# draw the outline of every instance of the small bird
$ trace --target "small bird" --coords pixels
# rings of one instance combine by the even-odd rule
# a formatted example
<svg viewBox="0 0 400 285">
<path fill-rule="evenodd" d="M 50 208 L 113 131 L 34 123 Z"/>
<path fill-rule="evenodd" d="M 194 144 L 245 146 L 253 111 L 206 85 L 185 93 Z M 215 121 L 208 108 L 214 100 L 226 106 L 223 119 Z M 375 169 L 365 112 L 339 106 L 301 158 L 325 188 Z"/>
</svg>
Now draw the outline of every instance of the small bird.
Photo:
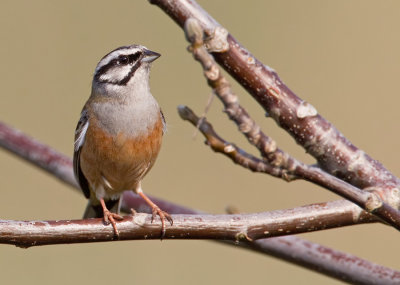
<svg viewBox="0 0 400 285">
<path fill-rule="evenodd" d="M 93 77 L 91 94 L 83 108 L 75 133 L 74 153 L 73 164 L 75 176 L 84 194 L 90 200 L 84 214 L 84 218 L 96 218 L 103 217 L 106 224 L 111 224 L 117 237 L 120 235 L 115 221 L 124 219 L 119 214 L 123 190 L 131 190 L 139 194 L 152 209 L 152 222 L 158 214 L 162 223 L 161 238 L 165 233 L 165 219 L 173 223 L 171 216 L 162 210 L 143 193 L 141 182 L 153 165 L 159 152 L 163 135 L 166 129 L 165 118 L 157 102 L 150 92 L 149 77 L 151 63 L 158 58 L 159 54 L 140 45 L 131 45 L 117 48 L 103 57 L 98 64 Z"/>
</svg>

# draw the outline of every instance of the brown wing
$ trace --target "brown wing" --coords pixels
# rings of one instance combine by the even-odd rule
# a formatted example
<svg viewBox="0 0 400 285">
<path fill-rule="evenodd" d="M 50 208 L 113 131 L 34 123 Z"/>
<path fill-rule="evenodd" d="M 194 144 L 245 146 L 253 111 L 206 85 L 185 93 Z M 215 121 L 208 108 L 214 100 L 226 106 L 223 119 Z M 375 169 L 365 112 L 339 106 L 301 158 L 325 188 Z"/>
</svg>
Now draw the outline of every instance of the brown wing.
<svg viewBox="0 0 400 285">
<path fill-rule="evenodd" d="M 75 133 L 74 151 L 73 162 L 73 166 L 75 177 L 81 188 L 86 198 L 90 198 L 90 190 L 88 182 L 83 173 L 80 166 L 80 154 L 85 138 L 86 132 L 88 128 L 89 124 L 88 115 L 86 109 L 82 109 L 81 117 L 77 125 Z"/>
</svg>

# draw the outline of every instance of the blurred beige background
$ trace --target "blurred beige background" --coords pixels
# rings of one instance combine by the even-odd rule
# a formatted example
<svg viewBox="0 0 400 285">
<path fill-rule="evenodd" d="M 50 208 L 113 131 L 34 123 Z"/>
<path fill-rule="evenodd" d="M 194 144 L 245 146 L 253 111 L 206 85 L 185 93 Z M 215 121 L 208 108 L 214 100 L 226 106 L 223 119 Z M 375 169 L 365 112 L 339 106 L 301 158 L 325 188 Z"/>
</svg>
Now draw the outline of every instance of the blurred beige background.
<svg viewBox="0 0 400 285">
<path fill-rule="evenodd" d="M 160 9 L 144 1 L 4 1 L 0 10 L 0 79 L 1 85 L 0 120 L 18 128 L 67 155 L 72 156 L 74 130 L 82 107 L 89 94 L 92 74 L 99 59 L 110 50 L 122 45 L 140 42 L 163 56 L 153 64 L 151 84 L 153 93 L 163 108 L 169 127 L 159 159 L 144 183 L 145 192 L 194 208 L 222 214 L 226 205 L 235 205 L 245 212 L 256 212 L 293 207 L 338 198 L 326 191 L 304 182 L 285 183 L 277 179 L 243 170 L 204 146 L 202 136 L 192 139 L 193 127 L 179 119 L 176 110 L 177 104 L 188 104 L 201 114 L 210 92 L 203 79 L 200 67 L 185 50 L 187 45 L 182 32 Z M 281 1 L 198 1 L 201 5 L 262 61 L 277 70 L 281 77 L 299 96 L 313 104 L 323 116 L 332 122 L 354 143 L 379 160 L 397 175 L 400 171 L 397 161 L 399 106 L 398 82 L 400 59 L 400 1 L 296 1 Z M 242 284 L 246 282 L 256 284 L 338 284 L 334 280 L 266 256 L 205 241 L 165 241 L 141 241 L 38 247 L 25 250 L 5 245 L 0 246 L 0 263 L 3 284 L 121 284 Z M 78 194 L 41 171 L 0 150 L 0 218 L 5 219 L 64 219 L 81 218 L 86 202 L 83 195 Z M 399 269 L 398 254 L 400 248 L 397 231 L 382 225 L 365 225 L 302 235 L 301 237 L 348 252 L 381 264 Z M 273 138 L 286 150 L 309 163 L 313 162 L 293 140 L 276 126 L 241 88 L 234 85 L 242 103 Z M 215 101 L 208 116 L 222 136 L 254 152 L 221 112 L 221 103 Z"/>
</svg>

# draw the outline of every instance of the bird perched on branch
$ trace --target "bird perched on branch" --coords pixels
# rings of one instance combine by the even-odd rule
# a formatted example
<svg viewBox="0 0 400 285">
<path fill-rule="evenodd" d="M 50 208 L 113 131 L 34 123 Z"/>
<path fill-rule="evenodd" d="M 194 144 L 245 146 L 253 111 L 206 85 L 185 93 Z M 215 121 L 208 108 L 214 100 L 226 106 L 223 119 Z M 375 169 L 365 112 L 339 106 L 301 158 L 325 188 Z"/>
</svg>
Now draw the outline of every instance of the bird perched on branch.
<svg viewBox="0 0 400 285">
<path fill-rule="evenodd" d="M 90 200 L 84 214 L 84 218 L 103 217 L 106 224 L 112 223 L 115 235 L 119 236 L 116 221 L 123 219 L 119 214 L 119 210 L 123 191 L 132 190 L 141 196 L 152 209 L 152 222 L 158 214 L 162 223 L 162 237 L 165 233 L 165 220 L 173 222 L 169 214 L 163 211 L 142 192 L 141 181 L 153 165 L 160 150 L 162 137 L 166 127 L 163 114 L 157 102 L 150 92 L 149 77 L 151 63 L 161 55 L 140 45 L 132 45 L 118 48 L 104 56 L 97 65 L 93 78 L 91 95 L 83 108 L 75 133 L 74 154 L 73 164 L 75 176 L 84 194 Z"/>
</svg>

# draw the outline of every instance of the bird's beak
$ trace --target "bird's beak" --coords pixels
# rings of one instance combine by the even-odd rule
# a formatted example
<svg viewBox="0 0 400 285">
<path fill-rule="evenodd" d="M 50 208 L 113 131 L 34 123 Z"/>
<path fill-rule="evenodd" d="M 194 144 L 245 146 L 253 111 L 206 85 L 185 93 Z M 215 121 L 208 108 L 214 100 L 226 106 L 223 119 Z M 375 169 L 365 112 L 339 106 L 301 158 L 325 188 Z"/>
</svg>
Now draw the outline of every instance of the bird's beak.
<svg viewBox="0 0 400 285">
<path fill-rule="evenodd" d="M 161 56 L 162 55 L 158 53 L 150 50 L 146 50 L 144 53 L 144 56 L 141 61 L 144 62 L 152 63 L 150 62 L 152 62 Z"/>
</svg>

